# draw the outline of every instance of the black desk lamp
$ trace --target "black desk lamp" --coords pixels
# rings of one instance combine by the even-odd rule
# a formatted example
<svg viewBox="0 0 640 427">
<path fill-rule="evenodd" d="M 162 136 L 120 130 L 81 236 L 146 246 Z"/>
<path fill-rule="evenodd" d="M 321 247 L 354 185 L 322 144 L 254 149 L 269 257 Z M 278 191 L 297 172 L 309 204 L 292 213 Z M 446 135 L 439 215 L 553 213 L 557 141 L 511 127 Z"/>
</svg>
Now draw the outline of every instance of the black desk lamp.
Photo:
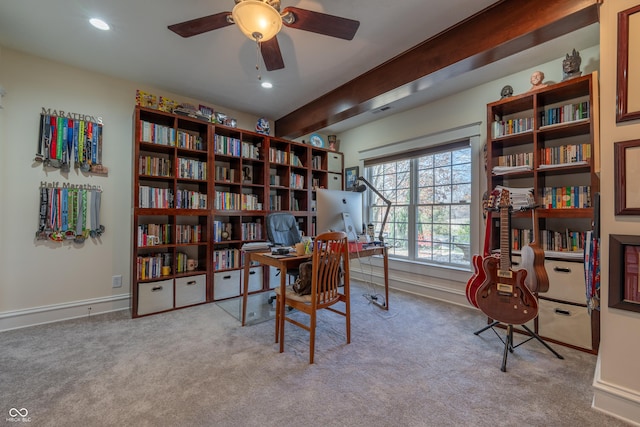
<svg viewBox="0 0 640 427">
<path fill-rule="evenodd" d="M 351 191 L 359 192 L 361 193 L 365 191 L 367 187 L 373 191 L 386 205 L 386 209 L 381 225 L 379 236 L 378 236 L 381 243 L 384 247 L 384 242 L 383 233 L 388 217 L 391 207 L 391 202 L 386 198 L 369 182 L 363 177 L 359 176 L 356 181 Z M 357 185 L 358 181 L 362 181 L 364 184 Z"/>
</svg>

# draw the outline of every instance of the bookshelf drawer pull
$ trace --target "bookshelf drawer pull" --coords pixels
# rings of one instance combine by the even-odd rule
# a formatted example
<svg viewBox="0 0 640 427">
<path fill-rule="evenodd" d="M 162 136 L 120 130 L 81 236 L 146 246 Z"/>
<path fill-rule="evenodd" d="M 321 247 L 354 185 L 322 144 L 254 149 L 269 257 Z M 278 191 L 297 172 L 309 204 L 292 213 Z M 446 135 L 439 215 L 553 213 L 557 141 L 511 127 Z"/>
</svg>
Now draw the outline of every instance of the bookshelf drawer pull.
<svg viewBox="0 0 640 427">
<path fill-rule="evenodd" d="M 231 279 L 231 275 L 222 276 L 224 277 L 222 278 L 226 280 L 227 279 Z"/>
<path fill-rule="evenodd" d="M 558 272 L 569 273 L 571 272 L 571 269 L 567 267 L 559 267 L 555 266 L 554 269 L 554 271 Z"/>
<path fill-rule="evenodd" d="M 565 316 L 571 316 L 571 312 L 568 310 L 566 310 L 557 308 L 553 311 L 557 314 Z"/>
<path fill-rule="evenodd" d="M 193 280 L 186 283 L 187 286 L 193 285 L 196 285 L 197 283 L 197 281 Z"/>
<path fill-rule="evenodd" d="M 250 271 L 249 274 L 252 275 L 256 274 L 256 272 L 254 271 Z"/>
<path fill-rule="evenodd" d="M 512 265 L 516 266 L 520 265 L 520 263 L 515 261 L 512 261 Z"/>
<path fill-rule="evenodd" d="M 151 291 L 154 292 L 161 291 L 163 290 L 163 286 L 155 286 L 153 287 L 152 287 Z"/>
</svg>

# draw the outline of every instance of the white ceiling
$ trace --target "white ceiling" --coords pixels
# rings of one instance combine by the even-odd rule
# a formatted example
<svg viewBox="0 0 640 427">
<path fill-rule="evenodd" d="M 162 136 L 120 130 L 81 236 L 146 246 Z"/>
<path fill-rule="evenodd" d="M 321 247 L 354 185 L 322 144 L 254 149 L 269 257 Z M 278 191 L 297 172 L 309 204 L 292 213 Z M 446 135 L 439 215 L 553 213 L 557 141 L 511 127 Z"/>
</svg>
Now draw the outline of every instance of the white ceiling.
<svg viewBox="0 0 640 427">
<path fill-rule="evenodd" d="M 233 9 L 234 0 L 0 0 L 0 45 L 67 64 L 140 83 L 228 108 L 276 120 L 492 4 L 496 0 L 323 0 L 282 0 L 282 8 L 293 6 L 358 20 L 361 24 L 353 40 L 347 41 L 283 26 L 278 38 L 285 65 L 285 69 L 267 72 L 260 63 L 262 80 L 272 82 L 274 86 L 270 91 L 260 87 L 256 67 L 256 46 L 233 25 L 189 38 L 183 38 L 167 29 L 168 25 Z M 389 115 L 437 98 L 563 56 L 568 46 L 579 49 L 598 44 L 597 24 L 571 35 L 560 43 L 553 42 L 527 52 L 520 58 L 509 59 L 419 93 L 394 105 Z M 325 130 L 336 133 L 366 122 L 381 118 L 383 114 L 366 113 Z M 99 17 L 111 24 L 112 30 L 107 32 L 94 29 L 87 21 L 92 17 Z"/>
</svg>

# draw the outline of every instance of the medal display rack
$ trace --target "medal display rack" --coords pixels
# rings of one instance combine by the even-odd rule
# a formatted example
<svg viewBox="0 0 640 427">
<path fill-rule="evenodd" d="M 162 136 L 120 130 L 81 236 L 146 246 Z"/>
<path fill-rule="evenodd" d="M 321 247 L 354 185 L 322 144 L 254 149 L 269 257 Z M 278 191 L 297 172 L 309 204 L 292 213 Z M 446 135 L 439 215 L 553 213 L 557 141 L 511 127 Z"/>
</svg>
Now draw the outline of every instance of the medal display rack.
<svg viewBox="0 0 640 427">
<path fill-rule="evenodd" d="M 102 163 L 102 142 L 103 126 L 100 122 L 53 115 L 41 113 L 40 128 L 35 161 L 49 167 L 57 168 L 64 172 L 68 172 L 72 167 L 83 172 L 106 175 L 108 170 Z"/>
<path fill-rule="evenodd" d="M 40 206 L 38 230 L 36 232 L 36 240 L 42 240 L 60 242 L 70 242 L 82 245 L 88 238 L 97 239 L 101 237 L 106 228 L 100 223 L 100 212 L 102 191 L 101 186 L 64 184 L 60 186 L 56 183 L 48 183 L 42 182 L 40 189 Z"/>
</svg>

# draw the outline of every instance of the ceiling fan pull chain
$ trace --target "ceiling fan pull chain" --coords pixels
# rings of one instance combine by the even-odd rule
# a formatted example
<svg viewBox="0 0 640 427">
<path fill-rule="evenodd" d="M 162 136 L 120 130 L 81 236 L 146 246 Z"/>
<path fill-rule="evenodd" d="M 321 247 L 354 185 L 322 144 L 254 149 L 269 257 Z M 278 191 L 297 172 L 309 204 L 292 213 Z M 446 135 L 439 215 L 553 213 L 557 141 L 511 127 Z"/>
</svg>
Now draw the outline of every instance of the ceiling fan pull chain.
<svg viewBox="0 0 640 427">
<path fill-rule="evenodd" d="M 258 75 L 258 80 L 261 81 L 260 68 L 259 69 L 260 59 L 260 40 L 257 36 L 255 39 L 256 41 L 257 51 L 256 49 L 257 54 L 256 63 L 256 68 Z"/>
</svg>

